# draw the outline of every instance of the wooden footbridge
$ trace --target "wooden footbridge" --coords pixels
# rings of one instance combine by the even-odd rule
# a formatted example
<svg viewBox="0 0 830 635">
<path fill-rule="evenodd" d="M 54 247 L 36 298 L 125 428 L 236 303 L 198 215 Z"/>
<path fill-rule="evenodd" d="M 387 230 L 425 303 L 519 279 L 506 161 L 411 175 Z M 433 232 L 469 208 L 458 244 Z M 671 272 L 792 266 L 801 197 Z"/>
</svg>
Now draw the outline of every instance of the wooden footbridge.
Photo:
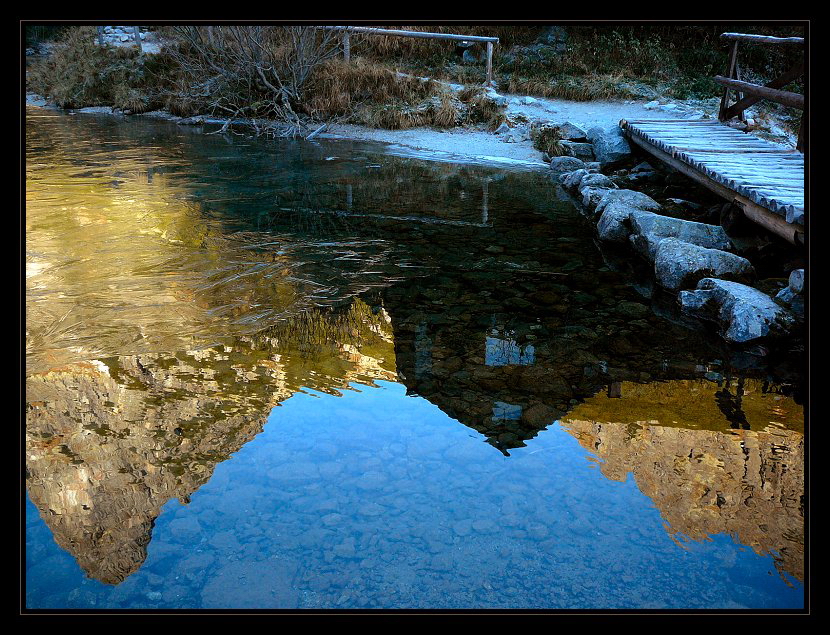
<svg viewBox="0 0 830 635">
<path fill-rule="evenodd" d="M 733 42 L 728 71 L 729 77 L 714 77 L 725 88 L 718 121 L 673 119 L 621 120 L 620 126 L 628 139 L 660 160 L 713 191 L 743 211 L 745 216 L 797 245 L 804 243 L 806 217 L 804 155 L 807 119 L 804 96 L 779 89 L 803 74 L 803 64 L 797 64 L 785 74 L 763 87 L 741 81 L 737 57 L 738 41 L 746 41 L 777 44 L 786 43 L 803 43 L 803 38 L 778 38 L 743 34 L 727 33 L 722 36 Z M 761 139 L 722 123 L 733 117 L 743 118 L 743 110 L 761 99 L 768 99 L 804 110 L 797 149 L 791 149 Z M 738 92 L 736 103 L 729 105 L 730 91 Z"/>
</svg>

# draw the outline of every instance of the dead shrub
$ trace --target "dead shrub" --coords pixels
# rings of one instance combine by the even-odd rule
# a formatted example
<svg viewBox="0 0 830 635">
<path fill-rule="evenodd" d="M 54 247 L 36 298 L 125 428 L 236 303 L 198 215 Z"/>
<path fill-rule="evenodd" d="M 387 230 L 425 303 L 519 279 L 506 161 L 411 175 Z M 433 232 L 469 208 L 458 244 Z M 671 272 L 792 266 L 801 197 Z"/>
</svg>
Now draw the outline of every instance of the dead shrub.
<svg viewBox="0 0 830 635">
<path fill-rule="evenodd" d="M 534 148 L 552 157 L 557 156 L 561 156 L 565 154 L 565 148 L 561 143 L 562 139 L 557 128 L 552 126 L 546 126 L 540 127 L 532 126 L 530 130 L 530 135 Z"/>
</svg>

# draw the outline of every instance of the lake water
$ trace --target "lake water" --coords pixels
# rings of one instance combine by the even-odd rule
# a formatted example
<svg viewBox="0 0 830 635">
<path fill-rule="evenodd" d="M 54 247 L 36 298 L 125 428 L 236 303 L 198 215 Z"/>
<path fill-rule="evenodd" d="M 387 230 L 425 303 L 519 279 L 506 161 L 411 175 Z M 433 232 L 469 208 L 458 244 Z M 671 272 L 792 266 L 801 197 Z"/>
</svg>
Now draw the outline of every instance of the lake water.
<svg viewBox="0 0 830 635">
<path fill-rule="evenodd" d="M 786 351 L 731 351 L 709 330 L 685 321 L 633 264 L 599 250 L 589 224 L 543 171 L 467 164 L 392 147 L 338 140 L 308 142 L 216 135 L 158 120 L 60 113 L 30 107 L 26 120 L 26 387 L 25 607 L 31 609 L 801 609 L 804 605 L 804 360 Z"/>
</svg>

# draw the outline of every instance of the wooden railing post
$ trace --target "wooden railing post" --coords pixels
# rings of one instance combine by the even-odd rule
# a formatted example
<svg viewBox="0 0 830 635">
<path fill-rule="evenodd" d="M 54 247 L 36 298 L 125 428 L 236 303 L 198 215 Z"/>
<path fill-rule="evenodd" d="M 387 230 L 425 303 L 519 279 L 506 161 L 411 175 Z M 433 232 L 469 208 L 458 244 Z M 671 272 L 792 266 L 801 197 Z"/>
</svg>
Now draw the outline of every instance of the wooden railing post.
<svg viewBox="0 0 830 635">
<path fill-rule="evenodd" d="M 97 26 L 97 30 L 98 40 L 99 46 L 103 47 L 104 45 L 104 27 L 102 26 Z"/>
<path fill-rule="evenodd" d="M 738 40 L 733 40 L 727 67 L 726 77 L 731 78 L 735 78 L 735 73 L 737 66 L 738 44 Z M 729 99 L 730 87 L 725 85 L 719 111 L 719 121 L 725 121 L 726 115 L 726 111 L 729 106 Z"/>
<path fill-rule="evenodd" d="M 349 31 L 345 31 L 343 35 L 343 47 L 344 61 L 348 63 L 350 60 L 350 36 L 348 32 Z"/>
<path fill-rule="evenodd" d="M 486 53 L 487 57 L 486 62 L 486 83 L 488 87 L 492 85 L 492 65 L 493 43 L 489 41 L 486 44 Z"/>
</svg>

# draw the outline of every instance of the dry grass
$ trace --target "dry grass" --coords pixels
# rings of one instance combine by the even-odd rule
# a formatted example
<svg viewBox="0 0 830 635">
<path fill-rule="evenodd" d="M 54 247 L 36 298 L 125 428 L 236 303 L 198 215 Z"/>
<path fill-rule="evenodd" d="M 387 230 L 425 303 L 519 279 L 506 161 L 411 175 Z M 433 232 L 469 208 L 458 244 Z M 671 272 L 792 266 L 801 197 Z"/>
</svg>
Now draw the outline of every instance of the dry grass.
<svg viewBox="0 0 830 635">
<path fill-rule="evenodd" d="M 163 105 L 163 86 L 168 82 L 169 59 L 163 55 L 141 57 L 134 47 L 99 47 L 96 42 L 96 30 L 92 27 L 73 27 L 64 31 L 52 54 L 32 64 L 27 79 L 29 89 L 50 99 L 62 108 L 79 108 L 89 106 L 108 105 L 130 112 L 141 112 Z"/>
<path fill-rule="evenodd" d="M 356 107 L 366 104 L 380 104 L 391 100 L 407 103 L 415 103 L 435 95 L 438 89 L 438 84 L 431 81 L 425 82 L 418 79 L 399 75 L 392 69 L 365 59 L 357 58 L 348 63 L 340 59 L 329 60 L 318 67 L 313 74 L 303 95 L 304 109 L 306 113 L 314 117 L 321 118 L 348 114 Z"/>
<path fill-rule="evenodd" d="M 386 66 L 358 57 L 347 63 L 340 59 L 326 61 L 316 70 L 303 97 L 303 112 L 316 119 L 330 119 L 336 117 L 374 127 L 392 129 L 404 129 L 420 126 L 453 127 L 462 121 L 459 101 L 435 81 L 426 81 L 400 74 Z"/>
<path fill-rule="evenodd" d="M 486 96 L 484 88 L 479 86 L 474 86 L 463 89 L 458 96 L 459 100 L 467 106 L 466 121 L 473 124 L 483 124 L 492 129 L 497 128 L 505 119 L 504 109 L 500 107 L 491 99 Z"/>
</svg>

